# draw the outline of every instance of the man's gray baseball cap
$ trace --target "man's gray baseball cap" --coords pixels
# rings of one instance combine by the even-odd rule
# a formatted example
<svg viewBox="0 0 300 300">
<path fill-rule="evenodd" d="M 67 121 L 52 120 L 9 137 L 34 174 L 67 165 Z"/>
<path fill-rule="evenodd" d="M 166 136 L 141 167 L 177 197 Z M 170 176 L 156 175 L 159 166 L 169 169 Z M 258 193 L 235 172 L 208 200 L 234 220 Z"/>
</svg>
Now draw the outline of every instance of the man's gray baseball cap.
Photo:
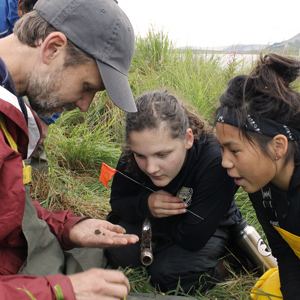
<svg viewBox="0 0 300 300">
<path fill-rule="evenodd" d="M 116 105 L 123 110 L 130 112 L 137 112 L 134 100 L 127 77 L 134 52 L 134 32 L 131 23 L 125 14 L 114 0 L 38 0 L 34 8 L 38 13 L 42 17 L 50 24 L 58 30 L 65 34 L 67 38 L 81 49 L 95 58 L 104 84 L 109 96 Z"/>
</svg>

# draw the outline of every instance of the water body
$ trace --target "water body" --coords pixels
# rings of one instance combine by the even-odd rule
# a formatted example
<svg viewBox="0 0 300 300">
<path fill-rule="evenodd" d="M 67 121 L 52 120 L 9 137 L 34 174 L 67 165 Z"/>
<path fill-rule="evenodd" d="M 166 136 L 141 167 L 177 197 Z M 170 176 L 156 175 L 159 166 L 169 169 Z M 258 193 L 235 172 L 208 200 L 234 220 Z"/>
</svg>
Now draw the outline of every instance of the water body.
<svg viewBox="0 0 300 300">
<path fill-rule="evenodd" d="M 260 54 L 255 53 L 241 53 L 227 52 L 229 53 L 223 52 L 225 53 L 206 53 L 198 54 L 205 58 L 210 59 L 212 56 L 217 57 L 220 59 L 221 66 L 227 67 L 229 63 L 230 64 L 234 62 L 237 66 L 239 68 L 251 68 L 255 66 L 257 62 L 260 58 Z M 299 60 L 300 57 L 297 55 L 288 55 L 286 56 L 290 56 L 295 58 Z M 268 53 L 264 53 L 264 55 L 266 54 Z"/>
<path fill-rule="evenodd" d="M 198 54 L 205 58 L 209 59 L 213 56 L 219 58 L 220 60 L 221 66 L 227 67 L 229 63 L 230 64 L 234 63 L 238 66 L 242 68 L 249 68 L 256 64 L 257 60 L 259 60 L 260 56 L 259 54 L 251 54 L 233 53 L 229 53 L 231 52 L 225 53 L 206 53 Z"/>
</svg>

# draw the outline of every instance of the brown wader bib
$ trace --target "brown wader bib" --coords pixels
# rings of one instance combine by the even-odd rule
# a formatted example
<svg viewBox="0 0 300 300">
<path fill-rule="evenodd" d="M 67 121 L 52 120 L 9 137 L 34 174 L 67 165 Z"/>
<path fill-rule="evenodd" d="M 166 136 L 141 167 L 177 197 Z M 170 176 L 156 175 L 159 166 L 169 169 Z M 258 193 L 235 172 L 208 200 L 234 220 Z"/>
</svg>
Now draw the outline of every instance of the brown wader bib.
<svg viewBox="0 0 300 300">
<path fill-rule="evenodd" d="M 25 185 L 26 195 L 25 207 L 22 225 L 22 230 L 27 241 L 28 249 L 27 258 L 19 272 L 19 274 L 23 274 L 37 276 L 44 276 L 58 274 L 71 274 L 83 271 L 93 267 L 105 268 L 107 263 L 102 249 L 94 248 L 78 248 L 68 251 L 62 250 L 56 237 L 51 232 L 46 222 L 37 217 L 37 213 L 29 194 L 29 187 Z"/>
</svg>

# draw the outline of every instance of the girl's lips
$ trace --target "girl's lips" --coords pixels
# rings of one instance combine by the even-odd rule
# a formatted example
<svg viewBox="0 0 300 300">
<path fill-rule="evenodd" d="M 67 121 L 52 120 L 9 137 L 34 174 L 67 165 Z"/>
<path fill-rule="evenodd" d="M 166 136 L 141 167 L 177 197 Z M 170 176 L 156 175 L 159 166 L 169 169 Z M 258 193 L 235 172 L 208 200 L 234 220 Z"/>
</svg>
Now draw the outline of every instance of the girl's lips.
<svg viewBox="0 0 300 300">
<path fill-rule="evenodd" d="M 239 178 L 234 178 L 234 180 L 235 184 L 240 186 L 243 179 L 243 177 L 237 177 Z"/>
</svg>

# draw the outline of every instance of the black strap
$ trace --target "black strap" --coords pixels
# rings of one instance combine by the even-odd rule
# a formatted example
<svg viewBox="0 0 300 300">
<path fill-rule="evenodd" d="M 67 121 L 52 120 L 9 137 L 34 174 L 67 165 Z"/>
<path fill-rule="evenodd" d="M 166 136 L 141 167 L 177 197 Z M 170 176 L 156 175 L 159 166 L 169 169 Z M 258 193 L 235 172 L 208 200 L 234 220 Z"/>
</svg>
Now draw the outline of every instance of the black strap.
<svg viewBox="0 0 300 300">
<path fill-rule="evenodd" d="M 277 213 L 276 213 L 272 197 L 271 189 L 268 187 L 263 187 L 265 188 L 261 188 L 261 191 L 263 199 L 263 204 L 264 208 L 265 208 L 272 211 L 274 218 L 274 220 L 270 222 L 273 222 L 271 223 L 278 222 Z"/>
</svg>

